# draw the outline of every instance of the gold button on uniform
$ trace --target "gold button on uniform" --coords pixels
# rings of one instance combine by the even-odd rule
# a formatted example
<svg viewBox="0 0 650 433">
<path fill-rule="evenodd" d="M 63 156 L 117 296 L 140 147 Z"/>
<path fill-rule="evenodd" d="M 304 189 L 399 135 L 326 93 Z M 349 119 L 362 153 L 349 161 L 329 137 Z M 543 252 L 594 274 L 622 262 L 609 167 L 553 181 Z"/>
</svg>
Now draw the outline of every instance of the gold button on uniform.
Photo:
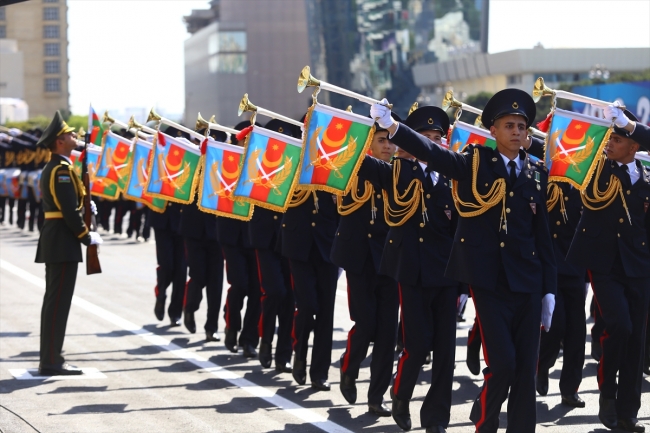
<svg viewBox="0 0 650 433">
<path fill-rule="evenodd" d="M 372 235 L 370 234 L 368 234 L 368 238 L 372 238 Z"/>
<path fill-rule="evenodd" d="M 629 191 L 628 189 L 626 192 L 627 195 L 630 195 L 631 193 L 630 189 Z"/>
<path fill-rule="evenodd" d="M 460 238 L 462 239 L 459 241 L 464 242 L 465 241 L 464 238 Z"/>
<path fill-rule="evenodd" d="M 420 227 L 424 227 L 426 225 L 424 223 L 420 223 Z"/>
<path fill-rule="evenodd" d="M 553 234 L 553 237 L 556 238 L 557 238 L 557 234 Z"/>
<path fill-rule="evenodd" d="M 534 250 L 532 253 L 533 257 L 535 254 Z"/>
<path fill-rule="evenodd" d="M 381 197 L 381 194 L 377 194 L 376 198 L 377 196 L 377 199 L 381 199 L 382 195 Z"/>
<path fill-rule="evenodd" d="M 286 224 L 282 224 L 282 227 L 286 227 Z"/>
<path fill-rule="evenodd" d="M 278 218 L 277 214 L 276 216 L 275 214 L 273 218 L 275 219 L 273 220 L 275 220 L 279 219 Z"/>
<path fill-rule="evenodd" d="M 586 228 L 583 228 L 583 232 L 586 232 Z"/>
<path fill-rule="evenodd" d="M 431 197 L 430 194 L 427 194 L 426 197 L 428 199 L 432 198 Z"/>
<path fill-rule="evenodd" d="M 621 238 L 620 237 L 620 233 L 617 233 L 617 237 Z"/>
<path fill-rule="evenodd" d="M 393 241 L 391 240 L 389 240 L 389 243 L 393 243 Z"/>
<path fill-rule="evenodd" d="M 515 194 L 511 191 L 509 194 L 510 197 L 513 197 L 514 195 Z M 487 187 L 487 184 L 486 185 Z"/>
<path fill-rule="evenodd" d="M 557 220 L 556 225 L 560 226 L 558 225 L 561 225 L 561 223 L 562 222 L 558 221 Z"/>
<path fill-rule="evenodd" d="M 417 170 L 417 166 L 413 166 L 413 169 L 414 171 Z"/>
<path fill-rule="evenodd" d="M 505 247 L 505 243 L 503 242 L 501 242 L 500 245 L 500 247 Z"/>
<path fill-rule="evenodd" d="M 317 223 L 313 222 L 311 223 L 312 227 L 315 227 L 317 225 L 315 224 Z"/>
<path fill-rule="evenodd" d="M 564 199 L 565 201 L 569 201 L 569 197 L 567 196 L 565 196 Z"/>
<path fill-rule="evenodd" d="M 511 212 L 510 208 L 506 208 L 506 213 L 510 213 Z"/>
<path fill-rule="evenodd" d="M 312 213 L 315 214 L 318 212 L 314 209 L 313 211 L 312 209 Z"/>
<path fill-rule="evenodd" d="M 619 223 L 623 223 L 624 221 L 623 217 L 622 219 L 621 217 L 619 220 Z"/>
<path fill-rule="evenodd" d="M 370 223 L 372 226 L 374 224 L 374 220 L 371 220 Z"/>
<path fill-rule="evenodd" d="M 419 238 L 419 242 L 423 243 L 421 242 L 423 242 L 423 238 Z"/>
</svg>

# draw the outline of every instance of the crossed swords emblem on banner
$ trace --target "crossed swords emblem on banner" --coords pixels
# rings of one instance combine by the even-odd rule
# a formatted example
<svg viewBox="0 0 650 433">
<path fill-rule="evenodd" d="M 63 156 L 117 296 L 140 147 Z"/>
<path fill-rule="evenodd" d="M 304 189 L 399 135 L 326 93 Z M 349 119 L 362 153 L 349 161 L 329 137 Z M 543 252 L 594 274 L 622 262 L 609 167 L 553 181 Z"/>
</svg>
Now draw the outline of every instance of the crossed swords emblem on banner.
<svg viewBox="0 0 650 433">
<path fill-rule="evenodd" d="M 561 161 L 570 164 L 576 172 L 580 173 L 579 164 L 586 160 L 591 155 L 594 144 L 593 138 L 589 137 L 585 145 L 575 147 L 567 150 L 561 142 L 560 135 L 562 134 L 562 130 L 558 129 L 552 134 L 552 140 L 556 143 L 552 148 L 551 161 Z"/>
</svg>

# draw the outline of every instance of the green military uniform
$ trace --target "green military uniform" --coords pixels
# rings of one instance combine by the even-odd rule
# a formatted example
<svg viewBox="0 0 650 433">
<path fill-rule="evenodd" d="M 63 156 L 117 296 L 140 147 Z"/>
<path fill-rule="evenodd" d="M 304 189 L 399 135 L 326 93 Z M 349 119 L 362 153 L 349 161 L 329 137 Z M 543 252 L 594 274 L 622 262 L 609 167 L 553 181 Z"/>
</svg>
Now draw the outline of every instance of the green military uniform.
<svg viewBox="0 0 650 433">
<path fill-rule="evenodd" d="M 46 265 L 46 288 L 41 315 L 40 372 L 46 374 L 71 374 L 56 372 L 64 368 L 64 360 L 61 354 L 67 321 L 75 285 L 78 263 L 82 261 L 81 244 L 90 245 L 89 230 L 82 219 L 81 212 L 84 197 L 86 193 L 83 184 L 75 172 L 69 159 L 59 154 L 52 154 L 51 159 L 43 169 L 40 183 L 45 220 L 40 235 L 35 261 Z M 50 146 L 59 136 L 75 130 L 66 124 L 57 112 L 52 122 L 44 133 L 38 145 L 42 147 Z"/>
</svg>

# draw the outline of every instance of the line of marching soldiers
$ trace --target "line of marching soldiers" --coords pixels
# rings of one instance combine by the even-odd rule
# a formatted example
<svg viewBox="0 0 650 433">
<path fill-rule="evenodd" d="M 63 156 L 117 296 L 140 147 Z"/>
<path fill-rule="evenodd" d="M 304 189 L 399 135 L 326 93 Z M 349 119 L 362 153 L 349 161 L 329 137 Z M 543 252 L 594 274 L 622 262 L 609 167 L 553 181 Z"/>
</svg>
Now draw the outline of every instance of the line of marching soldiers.
<svg viewBox="0 0 650 433">
<path fill-rule="evenodd" d="M 18 129 L 2 127 L 0 131 L 0 224 L 7 223 L 14 225 L 14 212 L 16 216 L 16 226 L 22 230 L 27 227 L 30 232 L 42 228 L 44 220 L 39 182 L 42 170 L 50 159 L 50 152 L 45 148 L 35 146 L 43 132 L 39 127 L 24 132 Z M 133 236 L 139 241 L 147 241 L 150 237 L 150 210 L 142 204 L 121 197 L 114 201 L 96 197 L 99 216 L 98 224 L 104 232 L 109 232 L 129 238 Z M 125 231 L 123 228 L 123 222 L 130 212 L 129 224 Z M 110 217 L 113 212 L 114 216 L 112 230 Z M 129 134 L 123 130 L 122 135 Z"/>
<path fill-rule="evenodd" d="M 470 292 L 478 314 L 468 346 L 468 366 L 475 375 L 481 370 L 477 347 L 482 346 L 485 362 L 484 383 L 469 415 L 478 432 L 497 432 L 502 403 L 508 398 L 508 432 L 534 432 L 536 423 L 535 391 L 548 393 L 548 374 L 563 344 L 564 358 L 560 390 L 563 405 L 585 407 L 577 391 L 581 382 L 585 340 L 585 273 L 589 274 L 599 316 L 599 417 L 604 426 L 631 431 L 645 431 L 637 419 L 641 398 L 642 371 L 648 368 L 646 330 L 650 296 L 650 170 L 633 158 L 640 147 L 650 148 L 650 128 L 637 122 L 635 116 L 613 104 L 605 109 L 605 117 L 617 124 L 587 188 L 581 193 L 569 185 L 548 181 L 547 169 L 534 157 L 543 158 L 543 143 L 527 135 L 536 113 L 534 100 L 522 90 L 506 89 L 493 96 L 483 110 L 482 121 L 496 141 L 496 149 L 471 144 L 459 154 L 440 145 L 450 126 L 447 114 L 440 107 L 419 107 L 402 123 L 385 104 L 373 104 L 370 114 L 378 127 L 349 194 L 341 198 L 325 192 L 297 191 L 284 214 L 257 208 L 248 222 L 201 213 L 195 205 L 169 204 L 164 212 L 151 215 L 158 265 L 154 314 L 163 321 L 166 307 L 172 326 L 185 325 L 192 334 L 197 329 L 196 315 L 205 287 L 208 309 L 204 328 L 207 341 L 217 341 L 224 265 L 229 288 L 226 294 L 224 344 L 231 352 L 258 359 L 262 366 L 293 375 L 295 381 L 323 391 L 329 390 L 335 297 L 340 268 L 346 271 L 349 311 L 353 324 L 340 363 L 340 392 L 349 403 L 356 403 L 358 369 L 373 342 L 367 403 L 371 414 L 392 417 L 404 431 L 412 428 L 409 406 L 422 365 L 431 358 L 431 382 L 420 413 L 420 422 L 427 432 L 445 432 L 450 419 L 458 303 Z M 301 136 L 292 125 L 273 119 L 264 127 L 282 134 Z M 396 371 L 392 371 L 400 312 L 401 348 Z M 393 407 L 385 405 L 382 399 L 388 388 Z M 308 342 L 313 332 L 313 346 L 308 358 Z M 225 141 L 219 132 L 211 132 L 216 140 Z M 240 130 L 250 125 L 245 121 L 234 128 Z M 64 175 L 62 188 L 70 181 Z"/>
<path fill-rule="evenodd" d="M 323 192 L 296 192 L 285 214 L 257 208 L 249 222 L 201 213 L 195 205 L 169 204 L 164 213 L 152 215 L 158 262 L 155 313 L 159 321 L 165 317 L 166 287 L 173 285 L 168 311 L 172 324 L 196 332 L 195 316 L 205 287 L 209 311 L 204 327 L 207 341 L 220 341 L 217 330 L 224 262 L 229 287 L 225 304 L 225 347 L 270 368 L 274 359 L 277 372 L 291 372 L 297 384 L 305 384 L 309 374 L 312 388 L 329 391 L 328 372 L 331 362 L 333 320 L 337 281 L 341 267 L 346 272 L 350 318 L 355 322 L 340 361 L 340 390 L 348 403 L 356 403 L 358 370 L 372 343 L 371 378 L 367 397 L 369 412 L 381 416 L 391 416 L 404 431 L 412 428 L 409 406 L 422 364 L 431 361 L 431 382 L 419 416 L 427 432 L 445 432 L 450 416 L 458 305 L 470 291 L 478 314 L 468 339 L 468 366 L 475 375 L 480 371 L 479 352 L 482 344 L 486 366 L 485 382 L 470 414 L 478 432 L 496 432 L 501 405 L 508 396 L 508 432 L 532 432 L 535 428 L 535 388 L 543 396 L 548 392 L 548 373 L 563 346 L 564 362 L 559 386 L 563 404 L 577 408 L 586 405 L 577 393 L 584 365 L 586 274 L 597 298 L 593 348 L 599 357 L 600 419 L 607 427 L 643 432 L 636 418 L 640 403 L 642 368 L 648 373 L 646 326 L 650 293 L 650 171 L 633 158 L 640 145 L 650 147 L 650 131 L 628 112 L 612 106 L 617 126 L 585 196 L 569 184 L 549 181 L 543 161 L 543 142 L 526 134 L 535 116 L 535 104 L 527 93 L 509 88 L 495 95 L 484 109 L 483 122 L 495 138 L 498 150 L 473 146 L 458 154 L 439 146 L 449 127 L 448 115 L 438 107 L 422 107 L 412 112 L 403 123 L 383 105 L 374 105 L 370 115 L 379 120 L 372 144 L 349 193 L 342 198 Z M 265 128 L 300 138 L 300 131 L 286 122 L 271 120 Z M 396 372 L 392 366 L 400 316 L 400 352 Z M 605 200 L 600 196 L 610 183 L 618 188 Z M 392 407 L 385 405 L 382 398 L 389 387 Z M 313 332 L 313 348 L 308 359 L 308 340 Z M 451 188 L 453 178 L 458 182 L 456 197 Z M 250 124 L 244 121 L 235 127 L 239 131 Z M 621 174 L 629 164 L 630 175 Z M 219 132 L 213 138 L 224 141 Z"/>
</svg>

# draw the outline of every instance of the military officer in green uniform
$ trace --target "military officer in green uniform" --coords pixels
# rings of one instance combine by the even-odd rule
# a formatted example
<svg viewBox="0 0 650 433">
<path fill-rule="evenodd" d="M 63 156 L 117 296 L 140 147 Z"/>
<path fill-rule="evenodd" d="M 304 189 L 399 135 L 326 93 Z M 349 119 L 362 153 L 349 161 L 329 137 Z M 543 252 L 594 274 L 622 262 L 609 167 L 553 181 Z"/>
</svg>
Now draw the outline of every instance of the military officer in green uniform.
<svg viewBox="0 0 650 433">
<path fill-rule="evenodd" d="M 90 232 L 82 219 L 81 210 L 86 192 L 82 182 L 74 170 L 70 158 L 71 152 L 77 145 L 76 135 L 73 128 L 67 125 L 58 111 L 38 142 L 37 146 L 49 149 L 52 154 L 51 159 L 44 168 L 40 182 L 45 220 L 40 236 L 35 261 L 39 263 L 45 263 L 46 287 L 41 316 L 40 360 L 39 375 L 76 375 L 83 374 L 81 370 L 65 362 L 61 354 L 67 321 L 75 285 L 78 263 L 82 261 L 81 245 L 102 244 L 102 238 L 95 232 Z"/>
</svg>

